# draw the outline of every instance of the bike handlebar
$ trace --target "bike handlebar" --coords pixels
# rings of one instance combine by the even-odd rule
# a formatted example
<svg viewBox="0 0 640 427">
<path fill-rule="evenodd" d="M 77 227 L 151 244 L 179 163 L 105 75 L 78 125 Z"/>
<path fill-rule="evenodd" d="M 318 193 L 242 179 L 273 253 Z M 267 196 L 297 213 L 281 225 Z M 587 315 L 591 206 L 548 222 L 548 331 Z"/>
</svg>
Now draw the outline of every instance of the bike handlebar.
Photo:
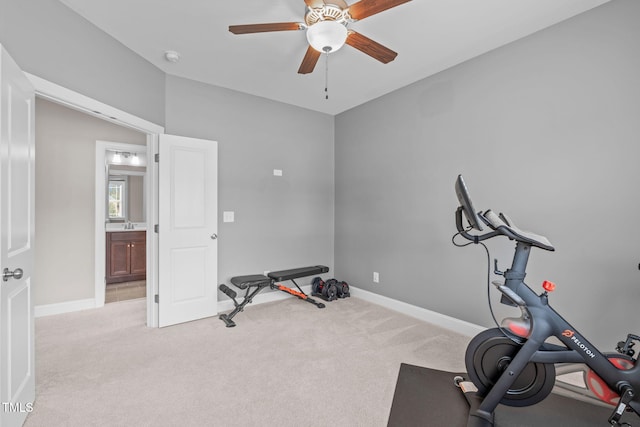
<svg viewBox="0 0 640 427">
<path fill-rule="evenodd" d="M 464 206 L 459 206 L 456 211 L 456 226 L 459 233 L 464 238 L 477 244 L 482 241 L 501 235 L 508 237 L 509 239 L 524 243 L 550 251 L 554 251 L 555 249 L 546 237 L 529 232 L 521 230 L 515 226 L 511 220 L 501 213 L 497 214 L 490 210 L 483 212 L 478 212 L 477 217 L 494 231 L 478 235 L 469 234 L 468 232 L 472 227 L 465 229 L 463 225 L 463 212 L 466 215 Z"/>
<path fill-rule="evenodd" d="M 463 208 L 461 205 L 456 211 L 456 226 L 458 230 L 460 235 L 469 240 L 475 243 L 495 237 L 501 234 L 503 234 L 496 230 L 491 232 L 479 235 L 473 235 L 468 233 L 468 229 L 464 229 L 462 220 L 463 216 Z M 485 222 L 485 218 L 478 212 L 478 216 Z"/>
</svg>

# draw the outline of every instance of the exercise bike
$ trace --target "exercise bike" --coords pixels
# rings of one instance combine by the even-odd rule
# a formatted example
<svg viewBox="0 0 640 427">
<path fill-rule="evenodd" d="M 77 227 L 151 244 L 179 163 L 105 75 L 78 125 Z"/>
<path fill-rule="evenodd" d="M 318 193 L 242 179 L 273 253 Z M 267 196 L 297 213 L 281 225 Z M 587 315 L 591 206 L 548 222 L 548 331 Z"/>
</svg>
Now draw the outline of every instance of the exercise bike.
<svg viewBox="0 0 640 427">
<path fill-rule="evenodd" d="M 504 319 L 496 328 L 488 329 L 475 336 L 468 345 L 465 356 L 465 364 L 469 377 L 477 389 L 475 404 L 469 400 L 471 406 L 467 427 L 494 426 L 494 410 L 499 404 L 520 407 L 533 405 L 545 399 L 556 386 L 556 375 L 573 371 L 584 372 L 586 387 L 566 386 L 563 394 L 567 396 L 573 393 L 583 400 L 596 399 L 614 407 L 608 422 L 611 426 L 630 426 L 620 419 L 626 411 L 640 415 L 640 369 L 632 347 L 639 341 L 640 337 L 629 334 L 625 340 L 618 343 L 617 352 L 602 353 L 549 305 L 549 294 L 556 286 L 551 282 L 543 282 L 543 292 L 537 293 L 524 283 L 528 258 L 533 247 L 553 252 L 554 248 L 545 237 L 521 230 L 504 214 L 491 211 L 477 212 L 474 208 L 462 176 L 458 176 L 455 189 L 460 205 L 456 211 L 456 225 L 458 232 L 453 239 L 454 245 L 458 235 L 476 244 L 493 237 L 504 236 L 515 242 L 515 251 L 511 267 L 502 273 L 495 262 L 495 273 L 504 277 L 504 281 L 491 282 L 502 293 L 500 303 L 519 308 L 522 315 Z M 463 214 L 469 224 L 463 227 Z"/>
</svg>

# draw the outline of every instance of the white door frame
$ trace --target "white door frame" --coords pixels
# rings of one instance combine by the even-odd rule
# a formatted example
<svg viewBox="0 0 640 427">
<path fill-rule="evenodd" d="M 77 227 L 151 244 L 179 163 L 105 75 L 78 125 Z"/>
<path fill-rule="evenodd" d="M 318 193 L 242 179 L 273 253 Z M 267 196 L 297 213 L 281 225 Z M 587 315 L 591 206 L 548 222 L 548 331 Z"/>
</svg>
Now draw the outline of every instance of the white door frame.
<svg viewBox="0 0 640 427">
<path fill-rule="evenodd" d="M 35 88 L 36 96 L 47 99 L 51 101 L 122 126 L 134 129 L 147 134 L 147 172 L 149 187 L 146 195 L 147 207 L 147 223 L 151 227 L 158 222 L 158 166 L 153 160 L 155 155 L 158 151 L 158 135 L 164 133 L 163 127 L 98 101 L 29 73 L 25 73 Z M 158 238 L 156 233 L 147 232 L 147 326 L 152 327 L 158 327 L 158 306 L 155 302 L 154 296 L 158 291 Z"/>
<path fill-rule="evenodd" d="M 106 207 L 106 179 L 107 181 L 105 155 L 107 150 L 116 151 L 124 151 L 134 153 L 142 153 L 147 154 L 148 150 L 147 145 L 140 145 L 107 141 L 96 141 L 95 182 L 95 294 L 95 307 L 101 307 L 105 304 L 106 252 L 106 237 L 105 233 Z M 145 210 L 145 221 L 147 225 L 145 229 L 148 234 L 153 232 L 153 227 L 149 227 L 150 222 L 146 221 L 150 213 L 147 205 L 149 200 L 148 193 L 152 191 L 150 187 L 152 182 L 146 177 L 144 180 Z M 147 281 L 147 294 L 154 294 L 152 281 Z M 153 254 L 147 253 L 147 259 Z"/>
</svg>

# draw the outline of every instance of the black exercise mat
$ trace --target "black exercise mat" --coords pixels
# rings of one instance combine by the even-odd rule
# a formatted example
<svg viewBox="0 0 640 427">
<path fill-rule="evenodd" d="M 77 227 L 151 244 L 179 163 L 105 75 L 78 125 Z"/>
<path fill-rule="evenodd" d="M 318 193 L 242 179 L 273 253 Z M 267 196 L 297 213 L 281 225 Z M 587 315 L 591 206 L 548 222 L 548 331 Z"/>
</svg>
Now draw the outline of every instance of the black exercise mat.
<svg viewBox="0 0 640 427">
<path fill-rule="evenodd" d="M 466 374 L 441 371 L 405 364 L 401 364 L 387 427 L 416 427 L 433 426 L 466 427 L 469 408 L 468 404 L 461 390 L 455 386 L 453 379 L 457 375 L 467 378 Z M 609 409 L 557 395 L 552 394 L 543 401 L 530 407 L 517 408 L 499 405 L 495 413 L 495 427 L 591 427 L 600 427 L 608 425 L 607 421 L 614 408 Z M 634 424 L 640 420 L 633 414 L 626 413 L 622 419 Z"/>
</svg>

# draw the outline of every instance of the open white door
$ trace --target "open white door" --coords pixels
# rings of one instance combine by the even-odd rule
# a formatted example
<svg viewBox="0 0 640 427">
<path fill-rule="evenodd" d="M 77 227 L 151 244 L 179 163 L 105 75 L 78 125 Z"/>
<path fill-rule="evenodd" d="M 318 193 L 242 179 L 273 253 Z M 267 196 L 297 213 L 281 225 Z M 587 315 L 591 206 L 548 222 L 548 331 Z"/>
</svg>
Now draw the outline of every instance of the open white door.
<svg viewBox="0 0 640 427">
<path fill-rule="evenodd" d="M 34 113 L 35 92 L 29 81 L 5 50 L 0 45 L 0 243 L 0 267 L 3 276 L 0 282 L 0 426 L 5 427 L 21 426 L 32 408 L 35 396 L 34 357 L 34 322 L 32 292 L 32 275 L 34 267 L 33 239 L 34 233 L 34 168 L 35 164 Z"/>
<path fill-rule="evenodd" d="M 166 326 L 217 315 L 217 142 L 171 135 L 160 135 L 159 144 L 159 299 L 159 327 Z"/>
</svg>

